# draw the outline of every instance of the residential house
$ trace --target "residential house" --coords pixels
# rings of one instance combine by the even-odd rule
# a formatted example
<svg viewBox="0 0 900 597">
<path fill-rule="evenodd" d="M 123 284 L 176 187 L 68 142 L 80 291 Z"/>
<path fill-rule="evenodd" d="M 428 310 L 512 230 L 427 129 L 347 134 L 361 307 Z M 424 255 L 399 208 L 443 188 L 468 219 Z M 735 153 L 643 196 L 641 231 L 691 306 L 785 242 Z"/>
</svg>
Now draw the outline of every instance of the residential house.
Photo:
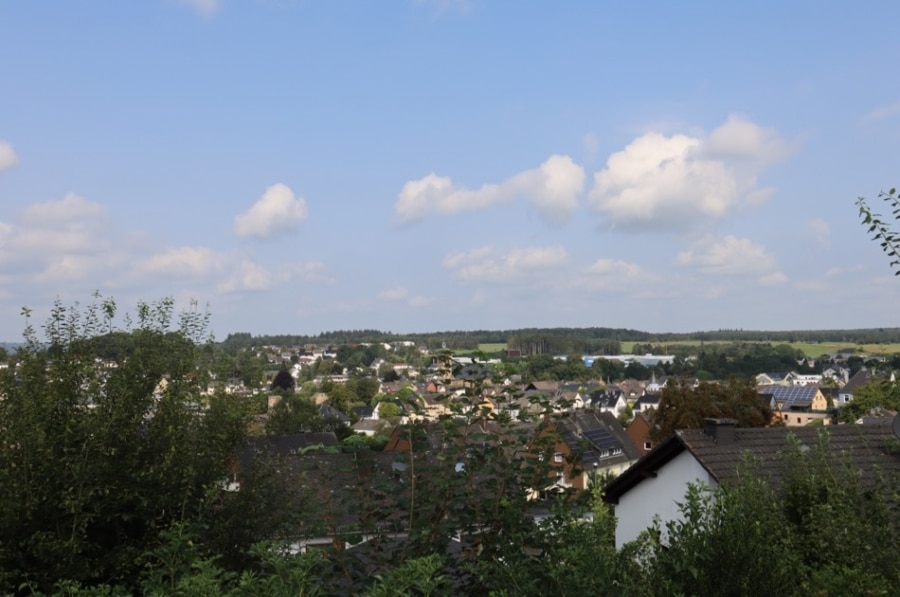
<svg viewBox="0 0 900 597">
<path fill-rule="evenodd" d="M 799 426 L 806 425 L 816 420 L 821 420 L 823 424 L 829 424 L 833 414 L 829 412 L 827 400 L 821 389 L 815 386 L 799 386 L 767 385 L 758 387 L 758 393 L 771 396 L 776 405 L 776 413 L 786 426 Z"/>
<path fill-rule="evenodd" d="M 610 387 L 609 390 L 618 389 L 622 391 L 627 401 L 628 400 L 635 400 L 645 393 L 645 383 L 635 379 L 626 379 Z"/>
<path fill-rule="evenodd" d="M 595 393 L 591 396 L 590 407 L 605 412 L 612 413 L 615 417 L 626 411 L 627 404 L 624 392 L 621 390 L 614 389 Z"/>
<path fill-rule="evenodd" d="M 756 375 L 755 377 L 757 386 L 778 385 L 786 385 L 785 378 L 785 374 L 774 372 L 764 372 Z"/>
<path fill-rule="evenodd" d="M 652 423 L 649 415 L 639 411 L 626 429 L 626 433 L 632 440 L 639 452 L 643 457 L 653 449 L 654 443 L 651 438 Z"/>
<path fill-rule="evenodd" d="M 854 394 L 857 390 L 871 379 L 871 372 L 866 369 L 861 369 L 849 379 L 845 385 L 839 391 L 836 406 L 844 406 L 853 400 Z"/>
<path fill-rule="evenodd" d="M 660 394 L 650 394 L 648 393 L 638 398 L 632 406 L 633 412 L 636 413 L 647 413 L 658 408 L 660 400 Z"/>
<path fill-rule="evenodd" d="M 790 372 L 785 377 L 784 381 L 790 385 L 799 386 L 816 385 L 820 384 L 823 378 L 822 374 L 801 374 L 794 372 Z"/>
<path fill-rule="evenodd" d="M 617 549 L 635 539 L 657 516 L 663 526 L 669 521 L 680 519 L 678 503 L 682 501 L 690 483 L 701 483 L 713 488 L 722 483 L 735 482 L 747 454 L 753 457 L 761 474 L 776 485 L 783 476 L 786 464 L 783 455 L 787 452 L 791 438 L 801 443 L 801 451 L 818 445 L 820 432 L 826 434 L 830 451 L 840 454 L 865 475 L 872 475 L 876 469 L 888 479 L 900 484 L 900 453 L 895 448 L 897 441 L 889 425 L 838 425 L 826 427 L 794 427 L 736 428 L 734 419 L 707 419 L 705 429 L 680 430 L 605 487 L 604 500 L 614 505 L 617 522 L 616 543 Z"/>
<path fill-rule="evenodd" d="M 593 479 L 601 479 L 620 474 L 640 458 L 640 452 L 614 415 L 608 412 L 577 411 L 556 419 L 546 419 L 539 428 L 538 437 L 555 436 L 556 440 L 552 446 L 551 477 L 554 481 L 550 487 L 581 489 L 589 488 Z M 541 446 L 543 457 L 551 451 L 539 441 L 533 445 Z"/>
</svg>

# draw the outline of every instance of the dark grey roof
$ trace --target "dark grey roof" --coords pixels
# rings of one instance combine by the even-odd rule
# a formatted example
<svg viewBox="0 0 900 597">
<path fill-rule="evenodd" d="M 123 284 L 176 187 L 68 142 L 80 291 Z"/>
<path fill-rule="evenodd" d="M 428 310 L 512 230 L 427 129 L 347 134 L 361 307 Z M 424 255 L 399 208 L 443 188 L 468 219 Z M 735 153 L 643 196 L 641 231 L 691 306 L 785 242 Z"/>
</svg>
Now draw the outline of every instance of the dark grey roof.
<svg viewBox="0 0 900 597">
<path fill-rule="evenodd" d="M 374 408 L 370 406 L 357 406 L 352 409 L 354 413 L 357 417 L 361 419 L 370 418 L 374 415 Z"/>
<path fill-rule="evenodd" d="M 624 393 L 620 390 L 610 390 L 606 391 L 598 392 L 592 395 L 590 401 L 591 405 L 596 408 L 614 408 L 619 399 L 624 398 Z"/>
<path fill-rule="evenodd" d="M 644 394 L 635 402 L 634 407 L 651 406 L 657 406 L 660 401 L 660 394 Z"/>
<path fill-rule="evenodd" d="M 851 395 L 860 387 L 869 381 L 871 376 L 869 371 L 865 369 L 862 369 L 852 376 L 845 385 L 841 388 L 840 393 L 845 395 L 849 394 Z"/>
<path fill-rule="evenodd" d="M 608 412 L 598 413 L 591 411 L 577 411 L 562 418 L 557 424 L 557 432 L 572 452 L 582 451 L 582 462 L 599 462 L 602 457 L 604 463 L 613 461 L 605 459 L 610 455 L 603 456 L 605 451 L 621 448 L 622 452 L 616 459 L 625 461 L 637 459 L 640 454 L 633 441 L 613 414 Z"/>
<path fill-rule="evenodd" d="M 789 438 L 793 437 L 803 446 L 813 449 L 823 440 L 827 440 L 827 448 L 834 459 L 844 459 L 847 464 L 864 471 L 870 471 L 877 466 L 885 473 L 900 475 L 900 453 L 897 449 L 897 438 L 893 435 L 890 425 L 855 425 L 851 424 L 819 427 L 734 428 L 734 443 L 721 445 L 703 430 L 683 430 L 678 433 L 686 447 L 719 483 L 733 481 L 737 476 L 745 454 L 749 453 L 759 461 L 760 467 L 774 482 L 778 483 L 785 467 L 784 456 L 789 450 Z"/>
<path fill-rule="evenodd" d="M 760 394 L 771 394 L 774 398 L 776 402 L 782 405 L 783 410 L 788 410 L 796 408 L 807 408 L 811 406 L 814 399 L 819 390 L 817 386 L 793 386 L 771 385 L 763 385 L 758 390 Z"/>
<path fill-rule="evenodd" d="M 825 440 L 830 455 L 861 471 L 864 477 L 870 477 L 877 468 L 887 479 L 900 480 L 900 448 L 889 423 L 891 419 L 885 419 L 885 424 L 859 425 L 852 424 L 816 427 L 731 428 L 732 441 L 717 440 L 705 431 L 697 429 L 679 431 L 636 463 L 606 487 L 605 500 L 616 504 L 620 497 L 646 478 L 655 476 L 657 471 L 683 451 L 689 450 L 714 479 L 721 483 L 735 481 L 748 454 L 756 461 L 757 470 L 775 484 L 779 484 L 788 465 L 786 459 L 792 440 L 812 450 Z"/>
</svg>

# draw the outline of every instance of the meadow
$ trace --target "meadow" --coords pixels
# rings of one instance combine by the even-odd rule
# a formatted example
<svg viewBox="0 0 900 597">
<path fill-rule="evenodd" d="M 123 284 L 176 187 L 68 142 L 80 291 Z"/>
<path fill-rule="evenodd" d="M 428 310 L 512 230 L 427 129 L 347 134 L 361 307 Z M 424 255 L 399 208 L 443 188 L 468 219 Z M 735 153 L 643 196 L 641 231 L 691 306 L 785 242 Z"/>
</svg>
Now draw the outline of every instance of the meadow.
<svg viewBox="0 0 900 597">
<path fill-rule="evenodd" d="M 866 344 L 855 344 L 835 342 L 805 342 L 783 343 L 772 342 L 773 345 L 786 344 L 798 350 L 802 351 L 805 356 L 812 358 L 818 358 L 825 354 L 832 354 L 841 351 L 852 350 L 861 355 L 874 356 L 889 356 L 900 352 L 900 343 Z M 504 343 L 485 343 L 479 345 L 478 350 L 488 355 L 505 351 L 508 346 Z M 676 343 L 682 346 L 699 346 L 703 344 L 732 344 L 732 341 L 713 341 L 687 340 Z M 621 342 L 622 354 L 630 354 L 636 342 Z M 459 350 L 454 352 L 464 354 L 471 351 Z"/>
</svg>

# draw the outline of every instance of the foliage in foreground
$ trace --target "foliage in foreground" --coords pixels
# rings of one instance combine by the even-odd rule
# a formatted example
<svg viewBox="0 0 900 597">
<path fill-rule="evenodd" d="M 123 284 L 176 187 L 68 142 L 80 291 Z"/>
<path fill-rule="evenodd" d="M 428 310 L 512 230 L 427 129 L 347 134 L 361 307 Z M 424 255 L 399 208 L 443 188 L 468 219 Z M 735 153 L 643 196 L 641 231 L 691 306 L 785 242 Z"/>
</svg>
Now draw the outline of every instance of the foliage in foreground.
<svg viewBox="0 0 900 597">
<path fill-rule="evenodd" d="M 481 393 L 474 387 L 452 405 L 456 414 L 441 422 L 439 450 L 430 455 L 420 448 L 429 439 L 424 428 L 411 429 L 406 463 L 411 474 L 393 488 L 367 485 L 342 505 L 351 510 L 366 510 L 406 521 L 408 533 L 388 532 L 374 516 L 363 529 L 374 538 L 366 543 L 339 533 L 330 548 L 299 554 L 285 541 L 258 542 L 313 521 L 321 529 L 323 514 L 285 486 L 276 462 L 235 494 L 218 489 L 234 447 L 243 440 L 247 406 L 223 396 L 202 397 L 197 389 L 195 359 L 205 326 L 204 315 L 188 313 L 174 330 L 171 301 L 139 306 L 130 350 L 111 368 L 94 361 L 90 338 L 109 329 L 116 306 L 106 301 L 82 315 L 59 307 L 46 327 L 46 343 L 29 328 L 19 367 L 0 378 L 0 593 L 75 595 L 444 595 L 467 594 L 519 595 L 572 594 L 635 595 L 855 594 L 886 595 L 900 585 L 896 480 L 861 475 L 832 457 L 826 442 L 809 450 L 786 446 L 787 473 L 778 485 L 769 485 L 749 461 L 739 484 L 710 491 L 694 486 L 682 501 L 683 520 L 651 527 L 639 541 L 616 551 L 613 517 L 596 492 L 589 497 L 590 511 L 564 496 L 540 523 L 530 517 L 526 490 L 548 476 L 537 459 L 521 456 L 521 428 L 478 407 Z M 711 404 L 741 404 L 741 386 Z"/>
</svg>

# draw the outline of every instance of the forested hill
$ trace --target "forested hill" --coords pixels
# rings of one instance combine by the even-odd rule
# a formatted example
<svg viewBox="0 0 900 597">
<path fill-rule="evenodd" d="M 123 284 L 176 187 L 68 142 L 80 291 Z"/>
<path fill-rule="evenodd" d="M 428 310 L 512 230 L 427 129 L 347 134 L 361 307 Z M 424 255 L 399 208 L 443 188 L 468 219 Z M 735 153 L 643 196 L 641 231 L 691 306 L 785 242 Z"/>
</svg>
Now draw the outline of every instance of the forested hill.
<svg viewBox="0 0 900 597">
<path fill-rule="evenodd" d="M 315 335 L 297 335 L 291 334 L 254 336 L 249 333 L 232 333 L 221 342 L 225 349 L 234 349 L 255 345 L 275 345 L 282 346 L 312 344 L 340 344 L 370 342 L 388 342 L 406 340 L 435 349 L 445 346 L 449 349 L 477 349 L 479 344 L 506 343 L 511 348 L 519 348 L 528 353 L 607 352 L 620 342 L 671 343 L 694 341 L 732 341 L 781 343 L 796 342 L 837 342 L 851 344 L 900 343 L 900 328 L 887 328 L 824 330 L 762 331 L 732 329 L 683 333 L 655 333 L 623 328 L 588 327 L 584 328 L 528 328 L 509 330 L 448 331 L 407 334 L 399 334 L 371 329 L 367 330 L 341 330 L 325 332 Z"/>
</svg>

